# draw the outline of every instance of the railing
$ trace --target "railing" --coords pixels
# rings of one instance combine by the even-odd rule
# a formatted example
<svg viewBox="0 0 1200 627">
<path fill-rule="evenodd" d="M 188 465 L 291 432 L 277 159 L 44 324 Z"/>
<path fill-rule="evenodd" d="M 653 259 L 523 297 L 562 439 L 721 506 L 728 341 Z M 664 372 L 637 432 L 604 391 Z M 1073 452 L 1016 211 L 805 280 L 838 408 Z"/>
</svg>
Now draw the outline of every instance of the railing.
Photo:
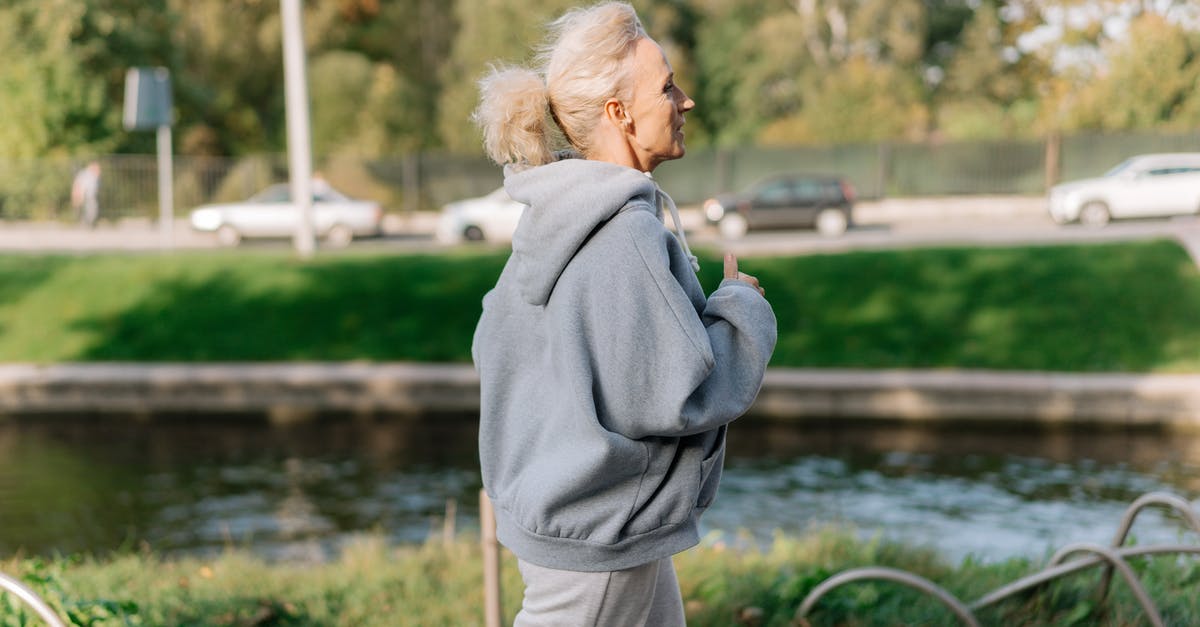
<svg viewBox="0 0 1200 627">
<path fill-rule="evenodd" d="M 66 627 L 60 618 L 51 607 L 34 592 L 19 581 L 0 572 L 0 589 L 12 593 L 21 601 L 33 609 L 36 614 L 50 627 Z"/>
<path fill-rule="evenodd" d="M 1200 132 L 1167 135 L 1153 133 L 1057 136 L 1044 139 L 905 143 L 899 142 L 783 147 L 752 146 L 695 148 L 683 159 L 666 163 L 654 175 L 679 205 L 698 204 L 713 194 L 736 190 L 771 174 L 801 171 L 839 174 L 853 184 L 861 198 L 996 194 L 1040 195 L 1054 182 L 1100 175 L 1128 157 L 1141 153 L 1200 151 Z M 426 152 L 369 159 L 350 156 L 318 158 L 314 165 L 333 186 L 353 197 L 375 200 L 391 211 L 437 210 L 447 202 L 487 194 L 502 183 L 501 169 L 480 155 L 461 155 Z M 269 184 L 287 179 L 286 159 L 280 154 L 259 154 L 235 158 L 179 156 L 174 160 L 174 207 L 181 216 L 198 204 L 245 199 Z M 45 158 L 33 160 L 0 160 L 0 220 L 74 220 L 70 199 L 71 180 L 87 160 Z M 101 219 L 154 219 L 158 213 L 156 161 L 154 155 L 112 155 L 95 157 L 102 169 L 99 200 Z"/>
<path fill-rule="evenodd" d="M 1164 625 L 1161 613 L 1126 560 L 1131 557 L 1160 554 L 1200 554 L 1200 545 L 1169 545 L 1123 546 L 1137 515 L 1147 507 L 1153 505 L 1163 506 L 1174 510 L 1181 515 L 1192 530 L 1200 534 L 1200 517 L 1185 499 L 1167 493 L 1156 492 L 1143 495 L 1133 502 L 1125 512 L 1111 546 L 1107 547 L 1093 544 L 1071 544 L 1057 551 L 1044 569 L 1001 587 L 970 603 L 965 603 L 934 583 L 910 572 L 891 568 L 869 567 L 846 570 L 824 581 L 811 591 L 802 602 L 796 614 L 797 624 L 807 625 L 807 617 L 816 607 L 821 598 L 834 589 L 850 583 L 868 580 L 883 580 L 901 584 L 931 596 L 949 608 L 964 625 L 979 627 L 974 612 L 1026 590 L 1035 588 L 1058 578 L 1096 566 L 1104 565 L 1105 570 L 1099 585 L 1101 599 L 1106 598 L 1113 572 L 1119 573 L 1136 598 L 1149 622 L 1156 627 Z M 1079 554 L 1091 554 L 1087 557 L 1068 559 Z"/>
</svg>

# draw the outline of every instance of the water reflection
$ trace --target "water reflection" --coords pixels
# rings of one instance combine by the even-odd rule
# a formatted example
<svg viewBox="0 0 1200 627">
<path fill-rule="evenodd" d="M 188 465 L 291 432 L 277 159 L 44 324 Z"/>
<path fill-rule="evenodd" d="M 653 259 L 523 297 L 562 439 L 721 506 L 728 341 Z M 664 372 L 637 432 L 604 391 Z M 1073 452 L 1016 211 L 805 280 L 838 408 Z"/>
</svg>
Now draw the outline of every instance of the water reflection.
<svg viewBox="0 0 1200 627">
<path fill-rule="evenodd" d="M 147 421 L 61 418 L 0 422 L 0 556 L 19 550 L 36 554 L 79 551 L 99 552 L 146 545 L 166 553 L 206 553 L 241 545 L 273 559 L 325 560 L 362 532 L 383 532 L 398 542 L 420 542 L 439 530 L 448 499 L 456 503 L 459 529 L 476 527 L 476 422 L 469 417 L 334 419 L 296 425 L 274 425 L 240 416 L 220 420 L 184 416 Z M 1057 430 L 1033 432 L 1024 427 L 945 430 L 880 425 L 856 426 L 821 421 L 796 424 L 744 422 L 731 431 L 727 470 L 718 501 L 705 517 L 706 528 L 733 540 L 739 529 L 765 541 L 777 530 L 800 533 L 816 524 L 851 524 L 868 534 L 878 531 L 919 544 L 935 544 L 952 560 L 972 553 L 988 559 L 1019 555 L 1036 556 L 1070 541 L 1108 542 L 1126 505 L 1143 492 L 1167 489 L 1191 499 L 1200 489 L 1200 438 L 1146 432 Z M 1181 526 L 1153 510 L 1133 528 L 1139 540 L 1174 541 Z"/>
</svg>

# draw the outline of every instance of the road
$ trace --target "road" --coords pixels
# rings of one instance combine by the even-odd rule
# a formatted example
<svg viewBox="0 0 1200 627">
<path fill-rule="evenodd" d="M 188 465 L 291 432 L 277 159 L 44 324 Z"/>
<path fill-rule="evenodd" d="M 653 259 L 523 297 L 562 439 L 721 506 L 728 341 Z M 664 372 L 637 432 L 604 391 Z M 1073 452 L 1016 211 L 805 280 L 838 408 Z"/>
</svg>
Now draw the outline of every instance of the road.
<svg viewBox="0 0 1200 627">
<path fill-rule="evenodd" d="M 706 227 L 698 211 L 686 208 L 681 212 L 691 244 L 732 251 L 739 255 L 816 254 L 862 250 L 941 246 L 993 246 L 1139 240 L 1173 237 L 1182 243 L 1200 267 L 1200 218 L 1193 216 L 1172 219 L 1116 222 L 1102 228 L 1055 224 L 1046 216 L 1043 198 L 1023 196 L 967 197 L 896 199 L 860 203 L 856 210 L 856 225 L 841 237 L 827 238 L 812 232 L 791 231 L 751 233 L 739 241 L 722 240 L 713 228 Z M 91 230 L 68 223 L 0 223 L 0 251 L 83 253 L 105 251 L 130 251 L 195 250 L 219 248 L 214 236 L 189 230 L 185 220 L 177 220 L 170 240 L 164 237 L 151 221 L 125 220 L 118 223 L 105 222 Z M 431 237 L 437 214 L 418 214 L 414 216 L 387 216 L 384 236 L 358 241 L 352 247 L 409 252 L 440 249 Z M 284 240 L 248 244 L 253 247 L 284 248 L 290 244 Z"/>
</svg>

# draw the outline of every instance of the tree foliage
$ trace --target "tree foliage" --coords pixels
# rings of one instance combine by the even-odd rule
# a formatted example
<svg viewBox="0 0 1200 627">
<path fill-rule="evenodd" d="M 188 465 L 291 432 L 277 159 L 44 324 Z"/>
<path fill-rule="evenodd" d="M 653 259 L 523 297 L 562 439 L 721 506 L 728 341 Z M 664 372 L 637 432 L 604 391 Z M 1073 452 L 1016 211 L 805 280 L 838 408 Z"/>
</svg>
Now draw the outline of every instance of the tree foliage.
<svg viewBox="0 0 1200 627">
<path fill-rule="evenodd" d="M 690 144 L 809 143 L 1016 136 L 1058 131 L 1188 129 L 1200 122 L 1200 98 L 1192 93 L 1200 75 L 1200 10 L 1190 3 L 1135 0 L 633 0 L 651 35 L 665 47 L 681 84 L 697 102 L 688 124 Z M 286 147 L 279 6 L 277 0 L 8 0 L 0 4 L 0 88 L 0 158 L 153 151 L 153 134 L 125 132 L 120 123 L 125 71 L 134 66 L 165 66 L 171 71 L 175 98 L 177 149 L 186 155 L 277 153 Z M 476 81 L 492 63 L 525 63 L 548 20 L 580 0 L 309 0 L 304 2 L 314 146 L 318 154 L 377 157 L 431 149 L 480 153 L 479 134 L 469 118 L 477 99 Z"/>
<path fill-rule="evenodd" d="M 1200 33 L 1189 32 L 1156 14 L 1144 14 L 1133 20 L 1126 41 L 1109 43 L 1108 64 L 1079 96 L 1071 118 L 1075 127 L 1105 130 L 1146 130 L 1164 127 L 1181 130 L 1195 129 L 1200 122 L 1200 94 L 1195 90 L 1200 81 Z"/>
</svg>

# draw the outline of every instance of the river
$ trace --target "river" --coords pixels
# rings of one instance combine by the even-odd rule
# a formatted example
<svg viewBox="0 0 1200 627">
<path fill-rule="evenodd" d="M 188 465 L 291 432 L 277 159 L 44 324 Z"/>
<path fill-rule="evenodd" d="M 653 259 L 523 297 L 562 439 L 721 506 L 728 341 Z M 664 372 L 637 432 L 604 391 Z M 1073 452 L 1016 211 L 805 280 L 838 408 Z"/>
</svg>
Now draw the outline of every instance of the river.
<svg viewBox="0 0 1200 627">
<path fill-rule="evenodd" d="M 477 529 L 476 423 L 473 417 L 333 418 L 280 426 L 250 417 L 177 416 L 152 418 L 62 417 L 0 421 L 0 554 L 48 555 L 150 548 L 167 555 L 202 555 L 240 546 L 272 560 L 327 560 L 361 534 L 382 533 L 398 543 L 419 543 L 440 532 L 449 505 L 459 534 Z M 720 496 L 703 518 L 707 542 L 766 544 L 777 531 L 798 534 L 821 525 L 851 526 L 866 538 L 876 534 L 934 548 L 955 563 L 970 554 L 986 562 L 1016 556 L 1038 558 L 1071 541 L 1109 542 L 1128 503 L 1146 491 L 1169 491 L 1193 501 L 1200 492 L 1200 437 L 1144 431 L 1035 430 L 1019 424 L 970 430 L 842 421 L 742 422 L 733 425 Z M 1140 542 L 1191 539 L 1175 516 L 1154 509 L 1138 519 L 1133 535 Z"/>
</svg>

